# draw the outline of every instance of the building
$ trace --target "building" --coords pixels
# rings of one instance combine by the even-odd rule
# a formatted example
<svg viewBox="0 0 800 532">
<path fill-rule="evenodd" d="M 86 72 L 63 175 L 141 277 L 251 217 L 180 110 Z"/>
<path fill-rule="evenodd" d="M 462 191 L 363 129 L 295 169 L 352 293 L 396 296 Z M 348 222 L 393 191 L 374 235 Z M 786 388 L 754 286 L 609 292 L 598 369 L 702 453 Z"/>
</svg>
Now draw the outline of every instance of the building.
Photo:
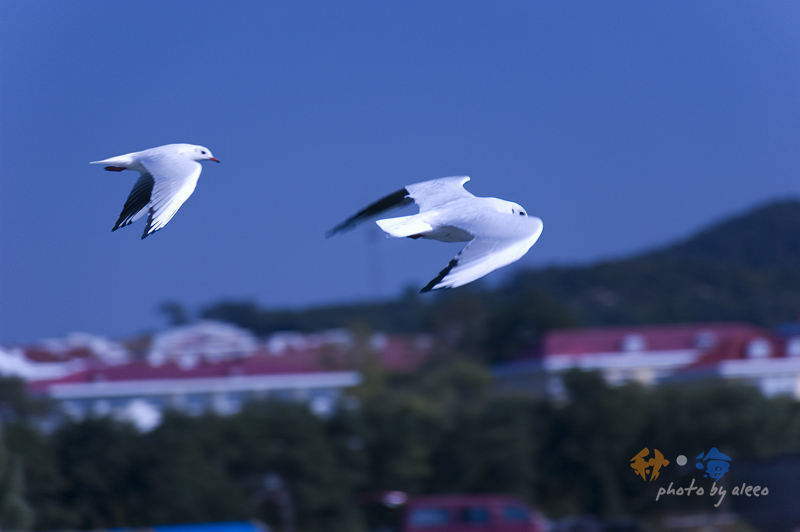
<svg viewBox="0 0 800 532">
<path fill-rule="evenodd" d="M 316 414 L 325 415 L 332 411 L 343 389 L 361 383 L 360 372 L 324 369 L 306 359 L 298 359 L 257 354 L 245 358 L 215 362 L 201 361 L 189 367 L 173 361 L 155 365 L 142 361 L 111 367 L 89 369 L 58 379 L 37 381 L 30 384 L 31 391 L 48 396 L 58 402 L 65 413 L 76 420 L 91 415 L 108 415 L 132 421 L 142 429 L 146 430 L 158 425 L 165 410 L 174 409 L 194 414 L 210 411 L 220 414 L 232 414 L 238 412 L 246 401 L 271 398 L 306 401 Z"/>
<path fill-rule="evenodd" d="M 563 393 L 560 374 L 574 368 L 599 371 L 609 384 L 616 385 L 633 381 L 648 386 L 681 379 L 720 378 L 737 380 L 758 386 L 768 396 L 786 392 L 800 400 L 800 335 L 793 333 L 787 336 L 745 322 L 603 327 L 551 331 L 545 336 L 539 354 L 496 366 L 493 371 L 501 387 L 507 389 L 526 389 L 557 397 Z"/>
<path fill-rule="evenodd" d="M 415 369 L 426 360 L 432 344 L 426 336 L 396 337 L 378 334 L 357 341 L 348 331 L 338 330 L 309 334 L 281 331 L 261 341 L 248 331 L 220 322 L 202 321 L 192 325 L 174 328 L 154 336 L 145 344 L 139 342 L 139 353 L 124 349 L 125 344 L 108 342 L 102 357 L 92 349 L 51 351 L 54 342 L 33 348 L 16 348 L 8 351 L 7 359 L 22 367 L 33 366 L 36 370 L 16 371 L 15 375 L 25 378 L 32 393 L 53 398 L 67 416 L 77 420 L 92 415 L 105 415 L 131 421 L 144 431 L 159 425 L 165 410 L 173 409 L 196 415 L 208 411 L 224 415 L 236 413 L 250 400 L 278 399 L 306 402 L 314 413 L 321 416 L 329 415 L 339 402 L 344 390 L 361 382 L 361 370 L 371 363 L 392 371 L 407 371 Z M 60 363 L 48 372 L 43 364 Z M 65 359 L 54 363 L 50 359 L 60 357 Z M 94 346 L 105 345 L 95 339 Z"/>
<path fill-rule="evenodd" d="M 122 344 L 99 336 L 83 333 L 73 333 L 63 338 L 43 340 L 33 345 L 28 346 L 0 347 L 0 375 L 21 378 L 27 381 L 34 381 L 58 378 L 78 372 L 95 365 L 112 366 L 128 362 L 130 358 L 128 349 Z"/>
</svg>

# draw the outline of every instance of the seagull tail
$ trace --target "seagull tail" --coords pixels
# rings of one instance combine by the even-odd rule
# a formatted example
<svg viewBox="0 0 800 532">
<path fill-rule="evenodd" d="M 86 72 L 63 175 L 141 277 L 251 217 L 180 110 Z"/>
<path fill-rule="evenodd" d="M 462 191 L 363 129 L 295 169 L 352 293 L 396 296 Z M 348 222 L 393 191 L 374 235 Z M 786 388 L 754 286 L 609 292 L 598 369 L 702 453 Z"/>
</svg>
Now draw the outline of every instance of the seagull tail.
<svg viewBox="0 0 800 532">
<path fill-rule="evenodd" d="M 376 223 L 380 228 L 391 236 L 399 238 L 412 236 L 426 233 L 432 230 L 431 226 L 417 215 L 377 220 Z"/>
<path fill-rule="evenodd" d="M 117 167 L 127 167 L 132 163 L 130 156 L 126 155 L 123 155 L 102 160 L 89 162 L 89 164 L 100 164 L 112 166 Z"/>
</svg>

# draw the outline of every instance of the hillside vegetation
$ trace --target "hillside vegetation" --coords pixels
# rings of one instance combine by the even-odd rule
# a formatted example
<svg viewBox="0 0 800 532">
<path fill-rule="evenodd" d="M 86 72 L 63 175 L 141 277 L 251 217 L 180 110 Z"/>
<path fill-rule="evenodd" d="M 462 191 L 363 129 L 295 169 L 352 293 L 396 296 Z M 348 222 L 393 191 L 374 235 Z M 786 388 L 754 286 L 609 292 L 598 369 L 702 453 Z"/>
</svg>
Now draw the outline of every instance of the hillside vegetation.
<svg viewBox="0 0 800 532">
<path fill-rule="evenodd" d="M 590 325 L 741 320 L 764 326 L 771 326 L 796 320 L 800 314 L 800 201 L 792 200 L 768 204 L 745 214 L 718 223 L 681 242 L 627 259 L 610 261 L 587 267 L 555 268 L 523 272 L 514 281 L 515 286 L 541 290 L 557 300 L 584 325 Z"/>
</svg>

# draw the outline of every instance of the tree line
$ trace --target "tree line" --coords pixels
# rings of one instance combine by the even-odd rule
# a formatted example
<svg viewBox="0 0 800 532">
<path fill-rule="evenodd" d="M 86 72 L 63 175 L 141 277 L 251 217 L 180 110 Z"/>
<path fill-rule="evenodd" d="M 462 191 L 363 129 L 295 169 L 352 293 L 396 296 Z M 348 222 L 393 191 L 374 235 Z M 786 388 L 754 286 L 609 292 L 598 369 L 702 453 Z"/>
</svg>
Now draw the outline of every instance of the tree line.
<svg viewBox="0 0 800 532">
<path fill-rule="evenodd" d="M 0 468 L 0 528 L 9 529 L 56 530 L 140 526 L 171 523 L 258 519 L 280 529 L 280 507 L 266 480 L 277 475 L 290 492 L 297 530 L 368 530 L 370 513 L 359 503 L 359 494 L 396 489 L 412 494 L 485 492 L 518 493 L 549 517 L 580 514 L 656 516 L 670 509 L 704 508 L 705 500 L 673 498 L 655 503 L 655 485 L 637 476 L 629 461 L 646 446 L 671 459 L 717 447 L 735 460 L 775 456 L 800 449 L 800 404 L 788 398 L 765 398 L 754 388 L 724 383 L 669 386 L 649 390 L 635 384 L 609 388 L 598 374 L 574 371 L 565 375 L 566 400 L 557 403 L 522 394 L 496 393 L 486 365 L 459 357 L 442 357 L 415 375 L 389 375 L 374 367 L 365 369 L 365 382 L 349 394 L 330 417 L 315 417 L 304 403 L 272 401 L 248 403 L 239 414 L 190 416 L 170 411 L 156 429 L 140 434 L 129 424 L 102 417 L 68 421 L 42 431 L 42 410 L 23 397 L 19 381 L 4 380 L 0 386 L 3 423 Z M 661 483 L 680 480 L 674 467 L 661 471 Z"/>
</svg>

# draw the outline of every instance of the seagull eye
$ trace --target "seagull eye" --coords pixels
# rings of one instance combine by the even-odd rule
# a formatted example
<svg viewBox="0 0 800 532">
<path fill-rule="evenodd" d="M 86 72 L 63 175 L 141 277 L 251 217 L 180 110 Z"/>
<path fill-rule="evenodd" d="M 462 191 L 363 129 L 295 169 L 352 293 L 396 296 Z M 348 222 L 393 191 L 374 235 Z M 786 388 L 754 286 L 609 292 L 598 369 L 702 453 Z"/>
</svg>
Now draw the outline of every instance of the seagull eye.
<svg viewBox="0 0 800 532">
<path fill-rule="evenodd" d="M 525 216 L 526 215 L 525 212 L 521 211 L 520 212 L 519 214 L 522 216 Z"/>
<path fill-rule="evenodd" d="M 206 154 L 206 152 L 205 151 L 201 151 L 202 154 Z"/>
</svg>

